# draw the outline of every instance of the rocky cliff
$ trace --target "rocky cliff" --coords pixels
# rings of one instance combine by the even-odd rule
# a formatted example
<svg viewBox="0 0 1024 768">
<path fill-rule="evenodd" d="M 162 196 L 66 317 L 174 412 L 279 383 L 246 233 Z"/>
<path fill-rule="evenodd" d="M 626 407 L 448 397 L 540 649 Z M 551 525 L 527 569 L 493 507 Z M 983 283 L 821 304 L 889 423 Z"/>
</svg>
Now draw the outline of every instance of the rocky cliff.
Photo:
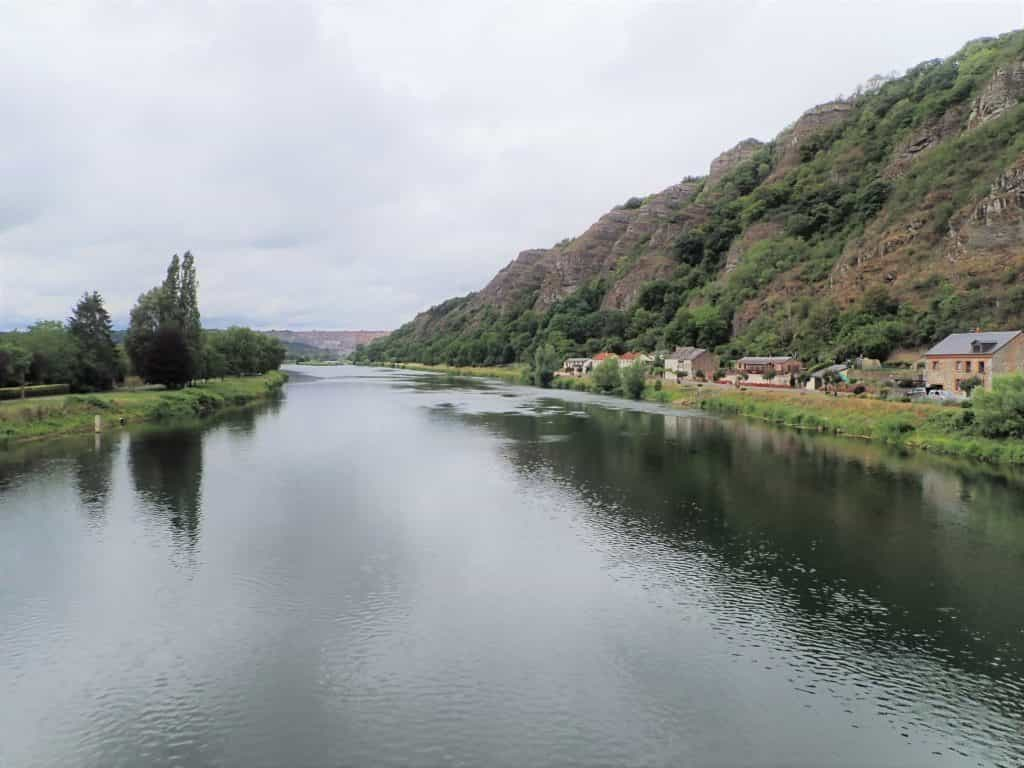
<svg viewBox="0 0 1024 768">
<path fill-rule="evenodd" d="M 950 58 L 926 62 L 897 78 L 875 78 L 855 96 L 814 106 L 769 141 L 745 140 L 712 160 L 705 178 L 687 178 L 655 194 L 614 207 L 584 232 L 552 247 L 523 251 L 479 292 L 428 310 L 387 340 L 369 346 L 370 357 L 490 362 L 524 359 L 545 339 L 565 351 L 603 347 L 653 348 L 683 341 L 714 346 L 726 353 L 769 348 L 827 357 L 842 352 L 844 333 L 871 349 L 926 342 L 928 336 L 963 324 L 1024 324 L 1024 190 L 1024 33 L 971 42 Z M 888 312 L 884 333 L 864 319 L 850 320 L 863 305 Z M 882 290 L 890 300 L 875 301 Z"/>
</svg>

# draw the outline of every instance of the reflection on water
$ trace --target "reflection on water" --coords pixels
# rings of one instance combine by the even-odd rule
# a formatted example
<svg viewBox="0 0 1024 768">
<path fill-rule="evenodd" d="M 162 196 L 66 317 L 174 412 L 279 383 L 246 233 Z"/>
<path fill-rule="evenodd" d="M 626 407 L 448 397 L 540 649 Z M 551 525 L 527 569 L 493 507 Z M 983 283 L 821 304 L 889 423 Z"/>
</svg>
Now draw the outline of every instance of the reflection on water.
<svg viewBox="0 0 1024 768">
<path fill-rule="evenodd" d="M 479 426 L 506 440 L 506 455 L 527 478 L 544 473 L 588 502 L 588 521 L 601 535 L 624 579 L 639 575 L 660 588 L 705 583 L 706 591 L 689 594 L 717 613 L 717 626 L 729 640 L 746 633 L 741 649 L 757 648 L 766 663 L 793 666 L 793 684 L 853 702 L 867 698 L 854 681 L 880 686 L 872 701 L 884 716 L 925 727 L 936 718 L 954 718 L 966 738 L 986 745 L 996 739 L 1024 752 L 1024 602 L 1020 586 L 1024 572 L 1024 489 L 1020 478 L 896 453 L 862 443 L 692 415 L 612 409 L 591 402 L 573 403 L 542 399 L 510 412 L 462 410 L 445 403 L 432 413 Z M 1007 717 L 1000 722 L 975 709 L 981 700 Z M 655 543 L 672 548 L 650 559 L 650 549 Z"/>
<path fill-rule="evenodd" d="M 116 439 L 97 434 L 92 437 L 92 448 L 77 451 L 72 459 L 74 482 L 80 498 L 81 505 L 94 523 L 101 523 L 106 510 L 116 446 Z"/>
<path fill-rule="evenodd" d="M 1017 766 L 1024 749 L 1024 484 L 1019 476 L 874 446 L 574 393 L 555 399 L 533 390 L 470 379 L 349 368 L 316 370 L 323 378 L 289 385 L 285 402 L 196 428 L 149 429 L 26 447 L 0 454 L 0 704 L 0 766 L 98 765 L 255 766 L 418 765 Z"/>
<path fill-rule="evenodd" d="M 147 511 L 166 520 L 176 538 L 193 545 L 198 540 L 201 509 L 204 433 L 194 429 L 182 430 L 154 431 L 133 435 L 129 442 L 128 459 L 134 486 Z"/>
</svg>

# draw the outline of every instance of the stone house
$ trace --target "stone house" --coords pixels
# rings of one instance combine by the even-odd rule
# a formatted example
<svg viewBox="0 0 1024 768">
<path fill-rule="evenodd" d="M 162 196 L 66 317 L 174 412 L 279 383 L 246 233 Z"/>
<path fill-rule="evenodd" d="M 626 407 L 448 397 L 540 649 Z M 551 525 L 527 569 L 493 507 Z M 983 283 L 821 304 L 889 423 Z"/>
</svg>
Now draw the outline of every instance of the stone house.
<svg viewBox="0 0 1024 768">
<path fill-rule="evenodd" d="M 925 373 L 927 386 L 931 389 L 940 389 L 955 393 L 963 393 L 962 385 L 964 381 L 975 378 L 980 380 L 985 389 L 991 389 L 993 377 L 1001 374 L 1014 373 L 1024 373 L 1024 332 L 1018 331 L 958 333 L 949 335 L 925 353 Z"/>
<path fill-rule="evenodd" d="M 719 367 L 719 357 L 704 348 L 688 347 L 677 347 L 674 352 L 665 357 L 665 371 L 664 375 L 667 380 L 674 381 L 686 378 L 690 379 L 696 378 L 699 371 L 707 381 L 711 381 Z"/>
</svg>

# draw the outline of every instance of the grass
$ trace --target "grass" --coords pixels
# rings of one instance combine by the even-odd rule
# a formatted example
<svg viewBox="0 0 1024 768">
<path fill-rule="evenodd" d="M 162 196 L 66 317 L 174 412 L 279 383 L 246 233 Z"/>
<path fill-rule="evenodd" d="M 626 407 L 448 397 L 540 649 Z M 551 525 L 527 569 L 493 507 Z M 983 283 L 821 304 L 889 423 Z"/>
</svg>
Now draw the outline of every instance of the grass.
<svg viewBox="0 0 1024 768">
<path fill-rule="evenodd" d="M 261 376 L 229 378 L 207 382 L 183 390 L 114 391 L 94 394 L 47 397 L 0 403 L 0 445 L 5 441 L 19 442 L 61 435 L 93 431 L 95 416 L 101 416 L 103 430 L 127 424 L 201 418 L 223 410 L 266 399 L 279 393 L 288 376 L 284 372 L 275 371 Z"/>
</svg>

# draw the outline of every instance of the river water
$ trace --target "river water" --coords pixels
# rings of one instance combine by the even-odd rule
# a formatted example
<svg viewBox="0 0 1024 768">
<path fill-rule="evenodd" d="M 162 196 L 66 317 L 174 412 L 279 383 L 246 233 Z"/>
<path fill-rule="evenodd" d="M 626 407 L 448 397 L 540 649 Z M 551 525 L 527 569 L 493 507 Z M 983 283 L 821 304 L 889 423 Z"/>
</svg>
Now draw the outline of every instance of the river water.
<svg viewBox="0 0 1024 768">
<path fill-rule="evenodd" d="M 134 431 L 0 450 L 0 766 L 751 766 L 1018 766 L 1024 763 L 1024 479 L 876 447 L 581 394 L 564 394 L 415 373 L 354 368 L 307 368 L 279 403 L 198 427 Z"/>
</svg>

